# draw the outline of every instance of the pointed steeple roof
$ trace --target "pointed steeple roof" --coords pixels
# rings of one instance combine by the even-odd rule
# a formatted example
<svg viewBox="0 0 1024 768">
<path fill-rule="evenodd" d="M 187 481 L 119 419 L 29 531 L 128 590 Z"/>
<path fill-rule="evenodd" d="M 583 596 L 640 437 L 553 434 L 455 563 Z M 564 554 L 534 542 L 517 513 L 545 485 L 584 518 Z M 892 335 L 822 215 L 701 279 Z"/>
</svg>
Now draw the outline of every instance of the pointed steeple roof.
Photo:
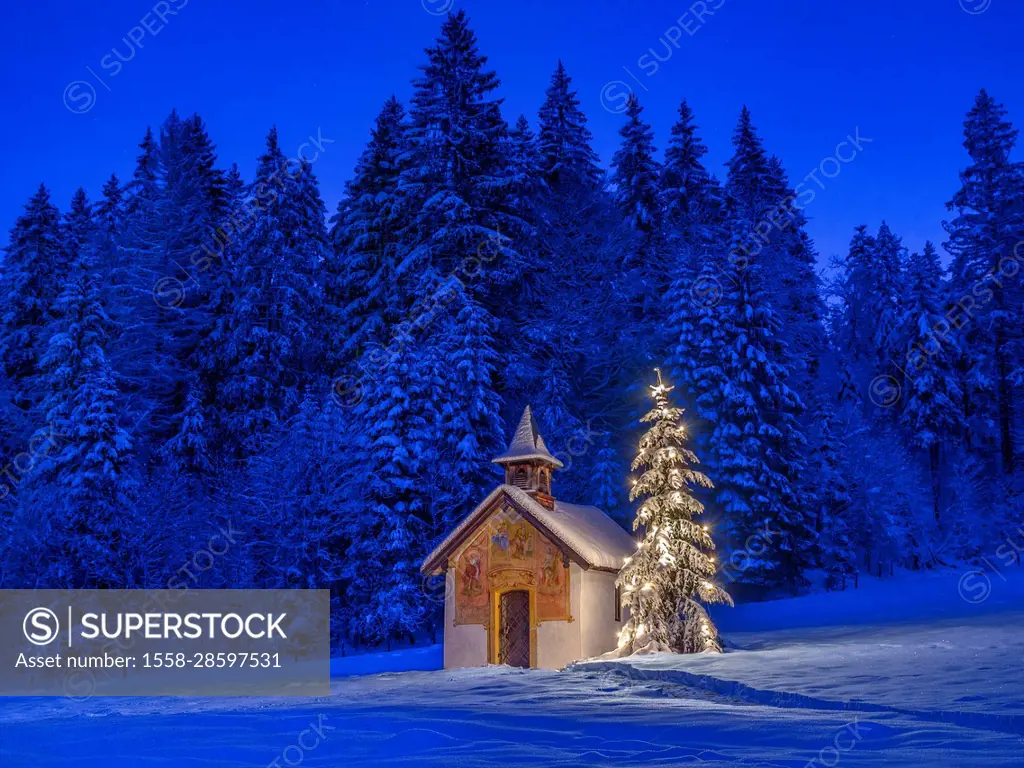
<svg viewBox="0 0 1024 768">
<path fill-rule="evenodd" d="M 549 452 L 539 432 L 537 424 L 532 414 L 530 406 L 526 406 L 512 439 L 506 451 L 492 460 L 494 463 L 505 464 L 519 461 L 540 460 L 550 464 L 558 469 L 564 465 Z"/>
</svg>

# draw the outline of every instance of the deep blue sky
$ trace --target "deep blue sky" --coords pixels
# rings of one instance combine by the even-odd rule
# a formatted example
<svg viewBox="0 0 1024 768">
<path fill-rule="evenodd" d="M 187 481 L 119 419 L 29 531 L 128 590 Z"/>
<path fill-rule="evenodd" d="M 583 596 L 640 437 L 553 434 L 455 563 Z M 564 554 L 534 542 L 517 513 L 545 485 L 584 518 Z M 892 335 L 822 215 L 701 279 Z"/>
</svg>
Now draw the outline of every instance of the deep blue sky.
<svg viewBox="0 0 1024 768">
<path fill-rule="evenodd" d="M 796 183 L 815 167 L 855 128 L 874 141 L 821 190 L 807 209 L 811 231 L 824 258 L 844 250 L 854 225 L 887 219 L 911 248 L 942 236 L 941 221 L 965 159 L 960 124 L 978 89 L 984 87 L 1007 106 L 1016 125 L 1024 127 L 1024 86 L 1020 50 L 1024 5 L 1017 0 L 897 0 L 885 3 L 843 3 L 826 0 L 706 0 L 715 13 L 699 22 L 684 2 L 577 0 L 309 0 L 288 3 L 265 0 L 166 0 L 177 12 L 162 26 L 155 13 L 156 0 L 106 0 L 102 3 L 38 1 L 7 3 L 1 41 L 4 105 L 0 134 L 4 180 L 0 192 L 0 242 L 40 180 L 49 185 L 62 209 L 79 184 L 94 198 L 110 172 L 128 178 L 146 124 L 157 125 L 172 108 L 204 117 L 224 166 L 235 160 L 250 179 L 267 130 L 277 123 L 285 150 L 294 151 L 311 134 L 334 140 L 314 165 L 332 213 L 381 103 L 392 92 L 407 100 L 412 78 L 441 21 L 428 11 L 450 3 L 469 12 L 482 49 L 501 78 L 507 120 L 524 112 L 533 122 L 551 72 L 561 57 L 574 79 L 604 164 L 615 150 L 621 117 L 602 108 L 601 91 L 610 80 L 627 81 L 637 89 L 662 149 L 680 99 L 686 97 L 694 109 L 716 173 L 729 154 L 731 133 L 741 106 L 747 103 L 769 150 L 779 155 Z M 65 87 L 81 79 L 97 89 L 93 108 L 79 115 L 65 107 Z M 126 59 L 131 49 L 122 38 L 145 24 L 141 45 L 116 74 L 102 63 L 115 47 Z M 650 47 L 666 58 L 665 35 L 678 38 L 678 46 L 651 76 Z M 68 93 L 71 107 L 84 108 L 89 94 L 81 84 Z M 613 84 L 610 103 L 619 104 Z"/>
</svg>

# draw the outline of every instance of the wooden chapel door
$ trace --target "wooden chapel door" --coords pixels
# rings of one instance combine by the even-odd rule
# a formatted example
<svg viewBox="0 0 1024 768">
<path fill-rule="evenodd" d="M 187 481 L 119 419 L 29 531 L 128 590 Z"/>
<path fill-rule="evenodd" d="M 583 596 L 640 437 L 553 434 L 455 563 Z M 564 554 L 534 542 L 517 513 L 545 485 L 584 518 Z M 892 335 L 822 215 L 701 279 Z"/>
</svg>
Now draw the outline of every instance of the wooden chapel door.
<svg viewBox="0 0 1024 768">
<path fill-rule="evenodd" d="M 530 607 L 529 592 L 525 590 L 516 590 L 503 593 L 500 597 L 499 618 L 498 663 L 518 667 L 527 668 L 531 667 L 530 650 Z"/>
</svg>

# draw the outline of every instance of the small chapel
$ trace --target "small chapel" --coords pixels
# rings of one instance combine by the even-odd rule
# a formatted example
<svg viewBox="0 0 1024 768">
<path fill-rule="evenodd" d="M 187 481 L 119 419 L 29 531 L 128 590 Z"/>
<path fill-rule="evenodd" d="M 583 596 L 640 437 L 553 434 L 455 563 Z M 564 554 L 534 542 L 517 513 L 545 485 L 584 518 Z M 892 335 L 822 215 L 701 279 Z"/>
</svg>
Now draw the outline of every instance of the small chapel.
<svg viewBox="0 0 1024 768">
<path fill-rule="evenodd" d="M 445 574 L 444 668 L 454 668 L 501 664 L 529 668 L 559 669 L 578 659 L 592 657 L 615 649 L 623 618 L 615 583 L 618 573 L 638 546 L 631 536 L 599 508 L 562 502 L 554 497 L 551 473 L 564 465 L 548 451 L 528 405 L 506 451 L 492 460 L 505 470 L 505 482 L 494 489 L 427 557 L 420 568 L 424 574 Z"/>
</svg>

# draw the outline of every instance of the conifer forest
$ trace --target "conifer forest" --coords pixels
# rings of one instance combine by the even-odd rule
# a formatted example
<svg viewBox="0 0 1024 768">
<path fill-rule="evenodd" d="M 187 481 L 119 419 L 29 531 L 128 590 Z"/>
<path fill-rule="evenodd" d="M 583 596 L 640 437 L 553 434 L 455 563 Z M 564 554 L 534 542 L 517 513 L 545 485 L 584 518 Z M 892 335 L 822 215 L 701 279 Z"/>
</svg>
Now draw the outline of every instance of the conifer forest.
<svg viewBox="0 0 1024 768">
<path fill-rule="evenodd" d="M 531 406 L 549 450 L 564 466 L 551 478 L 554 497 L 600 508 L 632 532 L 631 470 L 657 367 L 672 390 L 706 483 L 695 489 L 719 555 L 716 580 L 737 602 L 858 588 L 862 580 L 974 562 L 1024 517 L 1024 282 L 1024 168 L 1001 94 L 980 89 L 964 107 L 958 185 L 928 191 L 944 209 L 944 239 L 911 249 L 885 220 L 862 221 L 837 259 L 817 251 L 805 212 L 829 175 L 871 148 L 871 134 L 852 131 L 812 178 L 791 177 L 738 92 L 726 165 L 708 162 L 709 139 L 681 81 L 670 133 L 656 135 L 640 89 L 622 98 L 615 155 L 599 158 L 586 112 L 601 106 L 580 96 L 569 65 L 556 62 L 535 114 L 510 114 L 498 93 L 501 81 L 464 10 L 438 18 L 406 101 L 384 93 L 337 209 L 325 206 L 310 150 L 295 158 L 270 125 L 252 126 L 267 138 L 251 179 L 222 159 L 202 116 L 175 111 L 139 133 L 131 177 L 110 176 L 99 195 L 56 199 L 45 184 L 26 193 L 0 262 L 0 588 L 330 588 L 333 641 L 343 647 L 387 647 L 440 636 L 444 584 L 419 572 L 424 558 L 502 479 L 492 459 L 503 451 L 525 405 Z"/>
</svg>

